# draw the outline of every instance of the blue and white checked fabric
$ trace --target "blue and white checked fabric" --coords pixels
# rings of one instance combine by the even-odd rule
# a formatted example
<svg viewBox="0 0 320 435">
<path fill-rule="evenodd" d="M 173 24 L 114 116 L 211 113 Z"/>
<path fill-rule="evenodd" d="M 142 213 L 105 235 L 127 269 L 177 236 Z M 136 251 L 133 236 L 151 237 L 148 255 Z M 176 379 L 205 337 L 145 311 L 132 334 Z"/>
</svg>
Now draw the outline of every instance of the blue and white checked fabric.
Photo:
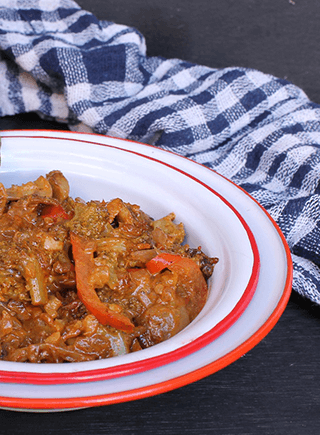
<svg viewBox="0 0 320 435">
<path fill-rule="evenodd" d="M 167 59 L 147 56 L 144 38 L 136 29 L 101 20 L 83 10 L 73 0 L 0 0 L 0 116 L 36 111 L 40 116 L 66 122 L 71 130 L 90 131 L 152 144 L 188 157 L 213 169 L 244 188 L 267 209 L 283 231 L 293 255 L 294 267 L 294 290 L 320 305 L 320 107 L 310 101 L 301 89 L 286 81 L 252 69 L 238 68 L 213 69 L 176 59 Z"/>
</svg>

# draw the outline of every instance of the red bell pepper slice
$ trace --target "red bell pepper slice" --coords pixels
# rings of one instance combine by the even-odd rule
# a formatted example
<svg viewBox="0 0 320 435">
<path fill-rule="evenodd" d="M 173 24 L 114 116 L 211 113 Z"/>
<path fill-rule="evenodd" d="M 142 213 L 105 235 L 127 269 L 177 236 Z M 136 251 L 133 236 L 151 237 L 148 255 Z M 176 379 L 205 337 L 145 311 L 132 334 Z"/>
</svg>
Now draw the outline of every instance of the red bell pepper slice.
<svg viewBox="0 0 320 435">
<path fill-rule="evenodd" d="M 198 307 L 198 313 L 203 307 L 207 299 L 208 291 L 208 287 L 206 281 L 200 268 L 195 261 L 189 258 L 178 255 L 166 253 L 161 253 L 145 264 L 150 273 L 155 274 L 166 268 L 173 272 L 177 273 L 183 280 L 187 280 L 190 282 L 190 286 L 194 291 L 194 295 L 191 302 Z"/>
<path fill-rule="evenodd" d="M 155 274 L 160 272 L 166 268 L 179 261 L 184 257 L 179 256 L 181 255 L 166 253 L 161 253 L 156 256 L 146 263 L 146 267 L 151 274 Z"/>
<path fill-rule="evenodd" d="M 51 204 L 53 205 L 46 205 L 41 214 L 42 217 L 49 217 L 56 221 L 60 218 L 67 220 L 72 218 L 71 214 L 67 213 L 61 205 Z"/>
<path fill-rule="evenodd" d="M 193 303 L 198 307 L 198 312 L 202 309 L 206 302 L 208 294 L 208 288 L 207 283 L 200 268 L 196 263 L 196 262 L 189 258 L 181 257 L 181 259 L 169 266 L 170 270 L 179 274 L 183 277 L 183 279 L 187 278 L 190 282 L 195 292 L 194 294 Z"/>
<path fill-rule="evenodd" d="M 85 239 L 71 232 L 71 241 L 75 266 L 76 282 L 78 297 L 86 307 L 98 320 L 102 325 L 108 325 L 120 330 L 131 333 L 134 329 L 134 325 L 129 318 L 122 314 L 111 310 L 108 306 L 100 300 L 95 290 L 94 284 L 92 281 L 92 271 L 94 268 L 94 257 L 95 245 L 94 241 Z"/>
</svg>

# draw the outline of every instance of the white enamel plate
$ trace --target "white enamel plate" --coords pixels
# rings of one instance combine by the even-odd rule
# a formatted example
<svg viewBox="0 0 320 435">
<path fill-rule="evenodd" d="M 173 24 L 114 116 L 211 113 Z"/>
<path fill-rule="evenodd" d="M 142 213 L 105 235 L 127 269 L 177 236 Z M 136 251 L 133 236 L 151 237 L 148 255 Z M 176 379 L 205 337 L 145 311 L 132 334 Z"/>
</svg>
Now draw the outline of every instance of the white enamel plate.
<svg viewBox="0 0 320 435">
<path fill-rule="evenodd" d="M 127 202 L 139 204 L 141 209 L 156 219 L 174 211 L 177 221 L 184 223 L 187 235 L 187 243 L 193 247 L 201 246 L 206 254 L 220 258 L 209 284 L 209 297 L 204 309 L 190 325 L 170 340 L 145 350 L 109 359 L 82 363 L 52 364 L 35 364 L 0 361 L 0 404 L 2 408 L 52 411 L 102 405 L 141 398 L 174 389 L 216 372 L 237 359 L 254 346 L 270 331 L 284 310 L 291 292 L 292 266 L 289 250 L 279 229 L 264 210 L 245 192 L 218 174 L 198 164 L 169 152 L 139 143 L 97 135 L 50 131 L 2 131 L 0 181 L 7 187 L 29 181 L 54 169 L 61 170 L 68 178 L 71 188 L 71 196 L 106 201 L 119 197 Z"/>
</svg>

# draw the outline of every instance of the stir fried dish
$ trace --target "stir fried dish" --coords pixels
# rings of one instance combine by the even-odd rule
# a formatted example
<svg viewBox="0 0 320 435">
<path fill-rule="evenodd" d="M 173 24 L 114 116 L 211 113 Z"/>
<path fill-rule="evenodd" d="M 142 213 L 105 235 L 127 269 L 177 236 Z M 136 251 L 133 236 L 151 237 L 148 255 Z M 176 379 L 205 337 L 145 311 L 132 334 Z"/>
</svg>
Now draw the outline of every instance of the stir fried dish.
<svg viewBox="0 0 320 435">
<path fill-rule="evenodd" d="M 111 357 L 137 351 L 152 346 L 170 338 L 187 326 L 198 314 L 205 304 L 208 291 L 207 282 L 218 260 L 203 253 L 201 247 L 193 248 L 183 243 L 185 236 L 183 223 L 176 224 L 173 212 L 156 221 L 143 212 L 138 205 L 126 203 L 118 198 L 107 202 L 94 200 L 86 202 L 79 198 L 72 199 L 69 195 L 69 182 L 60 171 L 52 171 L 46 175 L 22 185 L 16 185 L 6 188 L 0 184 L 0 359 L 19 362 L 46 363 L 79 362 Z"/>
</svg>

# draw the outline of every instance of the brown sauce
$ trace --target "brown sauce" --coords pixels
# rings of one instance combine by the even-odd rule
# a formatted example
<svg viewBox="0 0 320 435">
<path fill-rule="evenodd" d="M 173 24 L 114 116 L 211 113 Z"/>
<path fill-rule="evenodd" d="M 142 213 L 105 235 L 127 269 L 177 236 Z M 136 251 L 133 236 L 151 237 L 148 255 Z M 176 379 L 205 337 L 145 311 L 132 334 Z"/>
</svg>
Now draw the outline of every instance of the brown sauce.
<svg viewBox="0 0 320 435">
<path fill-rule="evenodd" d="M 182 222 L 176 225 L 174 213 L 155 221 L 142 211 L 138 205 L 126 203 L 118 198 L 108 201 L 93 201 L 85 202 L 79 198 L 73 199 L 69 196 L 69 183 L 61 172 L 53 171 L 48 174 L 24 185 L 7 188 L 0 184 L 0 359 L 19 362 L 52 363 L 85 361 L 111 357 L 140 350 L 164 341 L 178 333 L 194 319 L 204 306 L 208 291 L 206 282 L 213 272 L 217 259 L 206 256 L 199 247 L 195 249 L 183 244 L 185 233 Z M 166 262 L 168 253 L 174 260 Z"/>
</svg>

